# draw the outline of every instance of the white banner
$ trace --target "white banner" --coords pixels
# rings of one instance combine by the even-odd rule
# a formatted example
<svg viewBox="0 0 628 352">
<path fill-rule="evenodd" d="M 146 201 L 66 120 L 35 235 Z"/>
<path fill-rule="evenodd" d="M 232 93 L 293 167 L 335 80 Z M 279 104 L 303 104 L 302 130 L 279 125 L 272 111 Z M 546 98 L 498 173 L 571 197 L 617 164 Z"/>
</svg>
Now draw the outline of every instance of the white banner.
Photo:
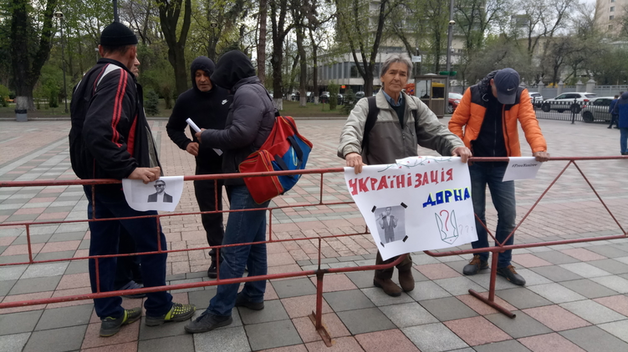
<svg viewBox="0 0 628 352">
<path fill-rule="evenodd" d="M 477 240 L 471 193 L 470 177 L 467 163 L 461 162 L 459 157 L 413 157 L 400 160 L 395 164 L 364 166 L 362 173 L 356 175 L 353 168 L 345 167 L 345 178 L 347 186 L 363 217 L 384 260 L 404 253 L 453 247 Z"/>
</svg>

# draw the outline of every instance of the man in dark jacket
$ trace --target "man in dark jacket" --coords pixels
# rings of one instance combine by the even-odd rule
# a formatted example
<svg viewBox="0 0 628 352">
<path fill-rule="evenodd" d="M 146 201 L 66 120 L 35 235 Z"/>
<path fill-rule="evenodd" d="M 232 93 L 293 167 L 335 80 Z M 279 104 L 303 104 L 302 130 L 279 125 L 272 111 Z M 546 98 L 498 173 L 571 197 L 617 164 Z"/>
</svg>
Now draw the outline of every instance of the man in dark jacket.
<svg viewBox="0 0 628 352">
<path fill-rule="evenodd" d="M 223 172 L 228 173 L 237 173 L 239 164 L 250 154 L 259 149 L 269 135 L 273 125 L 275 109 L 267 91 L 255 75 L 255 70 L 249 58 L 241 51 L 230 51 L 221 57 L 211 78 L 212 83 L 229 90 L 233 95 L 233 103 L 229 109 L 225 129 L 207 129 L 195 134 L 203 146 L 222 149 L 223 153 Z M 238 294 L 239 283 L 217 286 L 217 293 L 211 300 L 208 308 L 202 315 L 185 327 L 186 332 L 195 333 L 209 331 L 232 323 L 232 307 L 241 306 L 256 310 L 264 309 L 264 296 L 266 280 L 246 282 L 242 291 Z M 267 275 L 266 245 L 262 243 L 257 245 L 225 247 L 221 252 L 222 260 L 219 265 L 220 279 L 241 278 L 246 265 L 250 276 Z M 266 241 L 266 210 L 261 210 L 231 212 L 229 216 L 222 245 Z M 242 178 L 224 180 L 230 204 L 230 210 L 263 209 L 268 206 L 269 201 L 259 204 L 254 201 L 243 180 Z"/>
<path fill-rule="evenodd" d="M 620 96 L 620 95 L 624 93 L 622 92 L 621 91 L 619 95 L 615 95 L 609 107 L 609 111 L 607 112 L 611 113 L 611 120 L 608 129 L 612 128 L 615 123 L 615 128 L 619 128 L 618 125 L 618 115 L 614 112 L 614 108 Z"/>
<path fill-rule="evenodd" d="M 142 89 L 131 70 L 136 62 L 137 48 L 137 38 L 129 28 L 115 21 L 104 29 L 100 39 L 99 52 L 102 57 L 94 67 L 88 71 L 74 89 L 71 110 L 70 153 L 73 170 L 82 179 L 106 178 L 119 180 L 125 178 L 142 180 L 145 184 L 159 179 L 161 172 L 150 129 L 143 111 Z M 89 256 L 96 256 L 118 254 L 118 243 L 122 227 L 132 237 L 138 252 L 153 252 L 167 249 L 165 237 L 154 218 L 138 218 L 117 220 L 88 222 L 91 234 Z M 119 183 L 83 187 L 88 203 L 88 217 L 92 219 L 123 218 L 150 215 L 157 215 L 157 211 L 139 212 L 129 207 Z M 146 305 L 146 326 L 155 326 L 172 321 L 183 321 L 189 319 L 195 311 L 194 306 L 173 303 L 171 295 L 166 291 L 147 293 Z M 122 327 L 139 319 L 142 312 L 141 308 L 125 309 L 121 306 L 121 297 L 94 298 L 95 311 L 101 320 L 100 336 L 111 336 L 117 333 Z M 116 268 L 116 258 L 100 258 L 88 260 L 92 292 L 113 291 Z M 167 253 L 140 255 L 142 276 L 146 287 L 165 286 Z M 101 281 L 97 282 L 96 267 Z M 156 238 L 157 234 L 160 239 L 160 246 Z"/>
<path fill-rule="evenodd" d="M 187 118 L 192 119 L 200 128 L 213 129 L 224 129 L 226 118 L 231 101 L 231 97 L 225 89 L 212 84 L 210 77 L 214 70 L 214 61 L 204 56 L 199 56 L 191 63 L 191 70 L 192 88 L 181 94 L 178 98 L 166 127 L 170 139 L 181 148 L 196 157 L 196 175 L 215 174 L 222 172 L 222 156 L 218 154 L 222 151 L 199 144 L 194 132 L 191 127 L 192 141 L 185 134 L 186 122 Z M 200 210 L 204 212 L 222 210 L 222 180 L 195 180 L 194 184 L 195 194 Z M 201 214 L 203 226 L 206 232 L 207 243 L 211 246 L 221 245 L 224 234 L 222 213 Z M 209 278 L 216 278 L 216 250 L 212 249 L 209 253 L 211 258 L 211 263 L 207 272 Z"/>
<path fill-rule="evenodd" d="M 628 92 L 623 92 L 613 109 L 612 112 L 618 116 L 617 123 L 620 130 L 620 143 L 621 155 L 628 155 L 628 96 Z"/>
</svg>

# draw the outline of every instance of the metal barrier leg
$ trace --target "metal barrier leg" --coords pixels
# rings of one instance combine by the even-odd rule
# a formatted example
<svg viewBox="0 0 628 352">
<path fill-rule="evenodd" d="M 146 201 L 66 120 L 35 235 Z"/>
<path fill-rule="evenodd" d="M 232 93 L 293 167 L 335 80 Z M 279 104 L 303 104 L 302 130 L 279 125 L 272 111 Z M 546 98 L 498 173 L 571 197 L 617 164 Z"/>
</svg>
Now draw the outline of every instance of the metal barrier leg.
<svg viewBox="0 0 628 352">
<path fill-rule="evenodd" d="M 503 314 L 510 318 L 515 318 L 516 314 L 513 313 L 508 310 L 495 302 L 495 285 L 496 275 L 498 256 L 498 252 L 492 252 L 491 256 L 492 260 L 490 276 L 490 282 L 489 287 L 488 298 L 484 297 L 479 293 L 473 289 L 469 289 L 469 293 L 473 296 L 494 308 Z"/>
<path fill-rule="evenodd" d="M 332 340 L 327 329 L 322 322 L 322 305 L 323 283 L 324 271 L 319 269 L 316 273 L 317 279 L 316 307 L 316 311 L 309 316 L 314 325 L 316 330 L 319 334 L 327 347 L 332 347 Z"/>
</svg>

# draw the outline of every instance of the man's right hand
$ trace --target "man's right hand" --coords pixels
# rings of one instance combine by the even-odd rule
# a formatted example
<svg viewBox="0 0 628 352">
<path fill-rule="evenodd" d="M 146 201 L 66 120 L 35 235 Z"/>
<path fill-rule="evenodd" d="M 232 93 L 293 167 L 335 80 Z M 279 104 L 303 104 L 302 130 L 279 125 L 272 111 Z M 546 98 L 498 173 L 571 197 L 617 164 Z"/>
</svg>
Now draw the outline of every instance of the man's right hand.
<svg viewBox="0 0 628 352">
<path fill-rule="evenodd" d="M 138 167 L 127 177 L 130 179 L 135 179 L 142 180 L 144 184 L 155 181 L 160 178 L 160 167 L 147 168 L 145 167 Z"/>
<path fill-rule="evenodd" d="M 200 145 L 196 142 L 191 142 L 187 145 L 186 150 L 186 151 L 192 155 L 197 156 L 198 156 L 199 146 Z"/>
<path fill-rule="evenodd" d="M 346 164 L 347 167 L 353 167 L 356 175 L 362 172 L 362 167 L 367 164 L 363 163 L 361 155 L 357 153 L 353 152 L 351 153 L 350 153 L 345 156 Z"/>
</svg>

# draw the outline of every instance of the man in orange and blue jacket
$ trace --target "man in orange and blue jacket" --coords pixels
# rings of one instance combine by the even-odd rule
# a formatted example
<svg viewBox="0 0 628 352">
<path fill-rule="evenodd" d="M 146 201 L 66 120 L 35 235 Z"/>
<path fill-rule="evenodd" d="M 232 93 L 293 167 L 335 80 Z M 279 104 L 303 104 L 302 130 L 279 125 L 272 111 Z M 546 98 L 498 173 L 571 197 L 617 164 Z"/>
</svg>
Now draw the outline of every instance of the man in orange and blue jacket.
<svg viewBox="0 0 628 352">
<path fill-rule="evenodd" d="M 449 122 L 449 129 L 461 138 L 467 147 L 471 149 L 474 157 L 516 157 L 521 156 L 517 122 L 520 123 L 528 142 L 537 161 L 543 162 L 549 160 L 546 143 L 539 126 L 529 96 L 525 88 L 519 87 L 520 79 L 519 75 L 514 69 L 505 68 L 490 73 L 479 83 L 468 88 Z M 515 181 L 502 181 L 508 162 L 478 162 L 469 165 L 472 188 L 472 196 L 478 235 L 478 240 L 472 243 L 473 249 L 489 247 L 485 223 L 486 185 L 490 189 L 492 201 L 498 213 L 498 221 L 495 238 L 500 244 L 513 232 L 516 222 Z M 522 286 L 526 283 L 525 279 L 517 273 L 511 264 L 512 250 L 508 250 L 498 254 L 497 274 L 504 277 L 514 284 Z M 476 253 L 470 263 L 463 268 L 464 275 L 473 275 L 488 268 L 488 252 Z M 511 246 L 514 242 L 514 234 L 503 244 Z"/>
</svg>

